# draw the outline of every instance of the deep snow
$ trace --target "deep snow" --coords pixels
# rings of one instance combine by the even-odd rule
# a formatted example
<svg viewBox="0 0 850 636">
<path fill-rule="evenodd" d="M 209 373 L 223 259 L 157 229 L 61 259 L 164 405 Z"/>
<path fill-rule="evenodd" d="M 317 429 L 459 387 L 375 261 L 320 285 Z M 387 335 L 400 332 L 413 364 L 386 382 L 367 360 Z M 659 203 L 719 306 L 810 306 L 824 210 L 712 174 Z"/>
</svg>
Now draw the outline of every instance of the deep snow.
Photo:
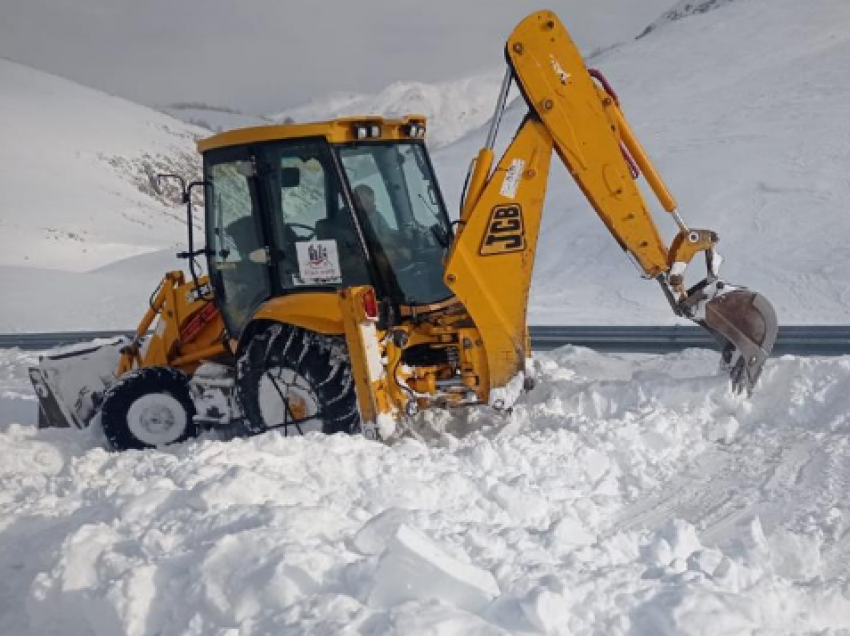
<svg viewBox="0 0 850 636">
<path fill-rule="evenodd" d="M 840 634 L 850 624 L 848 516 L 850 358 L 815 360 L 787 357 L 769 362 L 757 394 L 749 401 L 730 393 L 725 378 L 714 373 L 715 353 L 695 350 L 669 356 L 614 356 L 570 347 L 536 358 L 539 386 L 506 418 L 481 409 L 462 417 L 435 411 L 417 422 L 424 442 L 408 438 L 391 447 L 344 436 L 288 438 L 276 433 L 227 442 L 206 439 L 161 451 L 108 453 L 95 432 L 39 431 L 27 424 L 0 424 L 0 634 L 150 635 L 263 634 L 598 634 L 639 636 L 717 634 Z M 0 356 L 2 411 L 30 421 L 34 410 L 22 370 L 35 356 L 10 351 Z"/>
<path fill-rule="evenodd" d="M 752 399 L 732 395 L 712 352 L 693 350 L 666 356 L 617 356 L 569 347 L 534 358 L 539 385 L 505 418 L 483 408 L 460 416 L 436 411 L 420 416 L 413 436 L 390 447 L 346 436 L 286 438 L 276 433 L 222 443 L 209 437 L 161 451 L 108 453 L 96 431 L 37 431 L 36 408 L 25 371 L 37 354 L 0 350 L 0 634 L 110 636 L 326 634 L 455 636 L 509 634 L 661 636 L 811 634 L 850 635 L 850 442 L 850 358 L 772 358 Z M 721 231 L 729 276 L 767 293 L 786 322 L 846 322 L 848 260 L 843 244 L 849 137 L 842 112 L 849 90 L 841 74 L 850 40 L 850 5 L 838 0 L 739 0 L 685 20 L 667 21 L 645 37 L 598 60 L 620 91 L 626 111 L 680 198 L 685 218 Z M 564 178 L 555 171 L 531 315 L 539 321 L 654 322 L 667 319 L 655 286 L 635 283 L 634 273 Z M 55 289 L 83 285 L 88 276 L 106 291 L 112 279 L 133 290 L 157 256 L 146 256 L 91 275 L 53 272 Z M 463 169 L 482 136 L 479 132 L 435 154 L 446 187 L 457 196 Z M 43 312 L 85 323 L 86 312 L 44 303 Z M 125 319 L 127 306 L 104 304 L 87 315 Z M 12 326 L 30 328 L 40 318 L 20 313 Z M 31 288 L 48 294 L 51 281 L 33 277 Z M 25 287 L 29 270 L 11 271 Z M 0 320 L 16 314 L 5 304 Z M 29 302 L 23 288 L 14 302 Z"/>
</svg>

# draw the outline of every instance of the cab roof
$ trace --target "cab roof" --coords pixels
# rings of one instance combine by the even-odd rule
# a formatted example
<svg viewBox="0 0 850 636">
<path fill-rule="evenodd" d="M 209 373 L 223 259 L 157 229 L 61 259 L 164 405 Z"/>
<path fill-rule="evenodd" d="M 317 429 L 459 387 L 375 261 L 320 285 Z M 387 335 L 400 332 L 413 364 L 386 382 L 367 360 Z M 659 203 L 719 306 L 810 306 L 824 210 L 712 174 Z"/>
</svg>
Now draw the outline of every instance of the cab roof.
<svg viewBox="0 0 850 636">
<path fill-rule="evenodd" d="M 361 116 L 340 118 L 322 122 L 260 126 L 236 129 L 198 140 L 197 149 L 202 153 L 216 149 L 270 141 L 311 137 L 324 137 L 331 144 L 355 142 L 361 140 L 356 134 L 356 126 L 361 125 L 378 125 L 380 132 L 377 137 L 373 136 L 368 137 L 367 141 L 423 139 L 426 122 L 425 115 L 408 115 L 398 119 L 388 119 L 378 116 Z M 411 124 L 422 126 L 423 135 L 414 136 L 410 134 Z"/>
</svg>

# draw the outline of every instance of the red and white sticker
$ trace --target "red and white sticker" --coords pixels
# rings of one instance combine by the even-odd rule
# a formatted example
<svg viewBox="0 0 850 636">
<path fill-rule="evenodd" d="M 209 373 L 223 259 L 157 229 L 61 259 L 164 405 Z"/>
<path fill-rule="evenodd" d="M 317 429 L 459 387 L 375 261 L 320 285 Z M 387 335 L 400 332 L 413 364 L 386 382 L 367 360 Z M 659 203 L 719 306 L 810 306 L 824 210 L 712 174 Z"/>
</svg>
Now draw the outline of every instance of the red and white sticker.
<svg viewBox="0 0 850 636">
<path fill-rule="evenodd" d="M 336 284 L 341 283 L 341 271 L 336 241 L 331 239 L 329 240 L 308 241 L 296 242 L 296 251 L 301 281 L 303 285 L 320 284 Z"/>
</svg>

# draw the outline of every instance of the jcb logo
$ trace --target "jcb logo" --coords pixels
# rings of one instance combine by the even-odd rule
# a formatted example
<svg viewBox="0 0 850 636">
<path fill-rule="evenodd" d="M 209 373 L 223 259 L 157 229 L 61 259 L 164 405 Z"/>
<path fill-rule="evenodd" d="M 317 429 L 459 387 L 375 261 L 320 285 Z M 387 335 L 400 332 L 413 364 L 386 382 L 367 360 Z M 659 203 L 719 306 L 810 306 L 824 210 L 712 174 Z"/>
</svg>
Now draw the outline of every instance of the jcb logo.
<svg viewBox="0 0 850 636">
<path fill-rule="evenodd" d="M 480 251 L 480 256 L 495 255 L 525 250 L 526 245 L 521 207 L 517 205 L 501 205 L 494 208 L 491 215 Z"/>
</svg>

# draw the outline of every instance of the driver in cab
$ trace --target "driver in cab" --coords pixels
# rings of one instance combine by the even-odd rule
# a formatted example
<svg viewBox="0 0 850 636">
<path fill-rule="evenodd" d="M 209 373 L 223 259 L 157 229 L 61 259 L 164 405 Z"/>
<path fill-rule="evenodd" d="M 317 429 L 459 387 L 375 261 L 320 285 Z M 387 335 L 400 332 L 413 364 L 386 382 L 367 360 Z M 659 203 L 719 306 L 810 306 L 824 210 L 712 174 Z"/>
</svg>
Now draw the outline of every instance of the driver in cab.
<svg viewBox="0 0 850 636">
<path fill-rule="evenodd" d="M 385 250 L 391 253 L 393 257 L 400 257 L 406 259 L 411 258 L 411 250 L 405 243 L 403 233 L 389 225 L 383 214 L 377 209 L 374 190 L 366 184 L 360 184 L 355 187 L 353 191 L 356 205 L 366 219 L 378 241 Z"/>
</svg>

